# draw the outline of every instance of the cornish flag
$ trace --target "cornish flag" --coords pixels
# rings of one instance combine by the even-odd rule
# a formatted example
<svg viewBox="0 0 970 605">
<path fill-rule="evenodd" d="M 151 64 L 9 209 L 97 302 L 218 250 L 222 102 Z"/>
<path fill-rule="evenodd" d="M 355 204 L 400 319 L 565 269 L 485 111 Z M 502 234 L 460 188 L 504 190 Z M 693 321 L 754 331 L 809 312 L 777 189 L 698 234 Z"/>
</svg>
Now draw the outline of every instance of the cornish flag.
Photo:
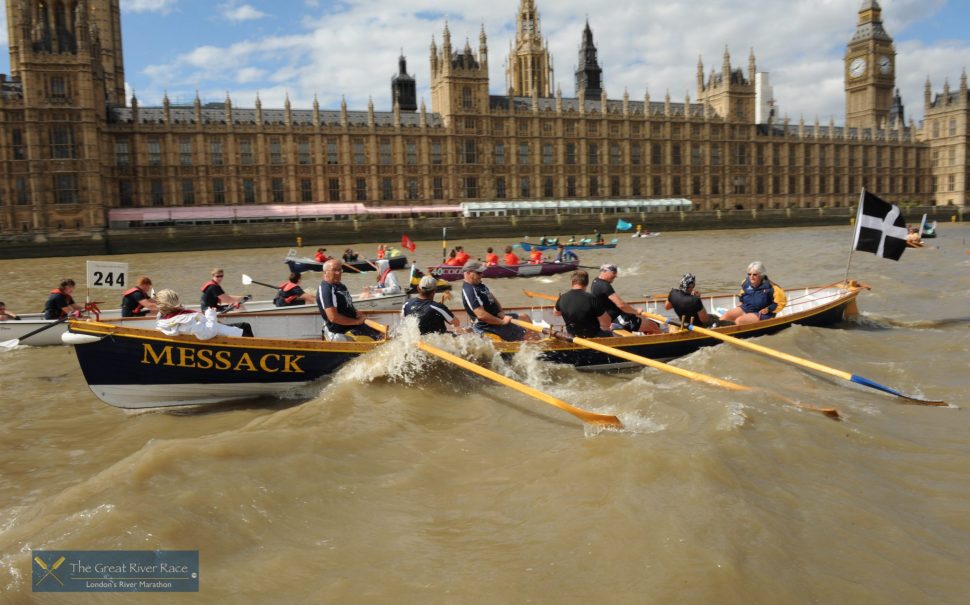
<svg viewBox="0 0 970 605">
<path fill-rule="evenodd" d="M 856 223 L 856 229 L 854 245 L 855 250 L 870 252 L 882 257 L 898 261 L 906 247 L 907 230 L 905 221 L 898 206 L 886 202 L 875 195 L 863 189 L 861 196 Z"/>
</svg>

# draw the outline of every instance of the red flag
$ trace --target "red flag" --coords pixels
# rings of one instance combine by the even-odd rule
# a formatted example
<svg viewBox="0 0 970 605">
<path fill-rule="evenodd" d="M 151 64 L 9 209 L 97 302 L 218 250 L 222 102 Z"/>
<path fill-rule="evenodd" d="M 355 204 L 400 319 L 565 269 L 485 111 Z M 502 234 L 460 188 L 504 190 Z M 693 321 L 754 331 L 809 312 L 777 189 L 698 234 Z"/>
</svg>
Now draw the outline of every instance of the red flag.
<svg viewBox="0 0 970 605">
<path fill-rule="evenodd" d="M 406 235 L 402 235 L 401 243 L 402 247 L 412 252 L 413 253 L 416 248 L 416 244 Z"/>
</svg>

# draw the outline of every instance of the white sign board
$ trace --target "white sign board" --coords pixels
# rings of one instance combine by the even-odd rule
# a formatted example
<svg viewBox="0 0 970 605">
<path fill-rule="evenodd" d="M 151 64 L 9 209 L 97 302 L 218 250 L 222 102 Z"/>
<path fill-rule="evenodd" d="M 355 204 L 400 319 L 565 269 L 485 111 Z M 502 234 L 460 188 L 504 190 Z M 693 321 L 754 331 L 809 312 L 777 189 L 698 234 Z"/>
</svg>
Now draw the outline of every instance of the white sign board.
<svg viewBox="0 0 970 605">
<path fill-rule="evenodd" d="M 128 270 L 128 264 L 126 263 L 95 261 L 86 261 L 87 277 L 86 282 L 88 288 L 126 289 L 129 287 Z"/>
</svg>

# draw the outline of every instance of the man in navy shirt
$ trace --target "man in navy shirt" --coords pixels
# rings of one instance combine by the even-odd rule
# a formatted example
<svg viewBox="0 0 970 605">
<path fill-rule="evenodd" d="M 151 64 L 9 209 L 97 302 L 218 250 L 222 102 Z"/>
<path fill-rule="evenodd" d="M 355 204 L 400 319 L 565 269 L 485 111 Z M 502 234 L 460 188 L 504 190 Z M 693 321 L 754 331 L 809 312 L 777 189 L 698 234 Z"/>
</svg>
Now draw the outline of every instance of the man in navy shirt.
<svg viewBox="0 0 970 605">
<path fill-rule="evenodd" d="M 421 279 L 417 288 L 418 296 L 406 302 L 402 309 L 402 317 L 416 316 L 420 334 L 437 333 L 448 333 L 447 325 L 451 325 L 457 330 L 460 324 L 457 318 L 442 304 L 434 301 L 434 296 L 438 282 L 434 277 L 426 275 Z"/>
<path fill-rule="evenodd" d="M 342 272 L 341 262 L 336 259 L 329 259 L 323 266 L 323 278 L 317 292 L 317 304 L 324 321 L 323 338 L 329 341 L 352 341 L 354 336 L 366 336 L 378 341 L 382 337 L 382 333 L 366 325 L 364 319 L 354 308 L 352 296 L 345 285 L 341 284 Z"/>
<path fill-rule="evenodd" d="M 463 305 L 470 319 L 474 319 L 473 330 L 478 333 L 492 333 L 507 341 L 520 341 L 528 338 L 525 329 L 511 323 L 511 319 L 518 319 L 525 322 L 531 323 L 531 319 L 527 314 L 504 312 L 501 305 L 488 288 L 482 282 L 483 263 L 473 259 L 463 266 L 464 282 L 462 288 Z M 536 338 L 535 333 L 529 332 L 529 338 Z"/>
</svg>

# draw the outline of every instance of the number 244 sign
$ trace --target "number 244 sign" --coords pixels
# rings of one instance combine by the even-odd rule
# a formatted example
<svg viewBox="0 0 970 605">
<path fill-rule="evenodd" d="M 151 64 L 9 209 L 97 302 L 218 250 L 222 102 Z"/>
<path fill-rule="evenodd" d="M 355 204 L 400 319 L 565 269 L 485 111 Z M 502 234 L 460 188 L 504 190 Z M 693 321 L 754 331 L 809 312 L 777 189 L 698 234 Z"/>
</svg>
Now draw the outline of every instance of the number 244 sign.
<svg viewBox="0 0 970 605">
<path fill-rule="evenodd" d="M 87 279 L 87 288 L 106 288 L 123 289 L 127 286 L 128 280 L 128 263 L 94 261 L 86 261 Z"/>
</svg>

